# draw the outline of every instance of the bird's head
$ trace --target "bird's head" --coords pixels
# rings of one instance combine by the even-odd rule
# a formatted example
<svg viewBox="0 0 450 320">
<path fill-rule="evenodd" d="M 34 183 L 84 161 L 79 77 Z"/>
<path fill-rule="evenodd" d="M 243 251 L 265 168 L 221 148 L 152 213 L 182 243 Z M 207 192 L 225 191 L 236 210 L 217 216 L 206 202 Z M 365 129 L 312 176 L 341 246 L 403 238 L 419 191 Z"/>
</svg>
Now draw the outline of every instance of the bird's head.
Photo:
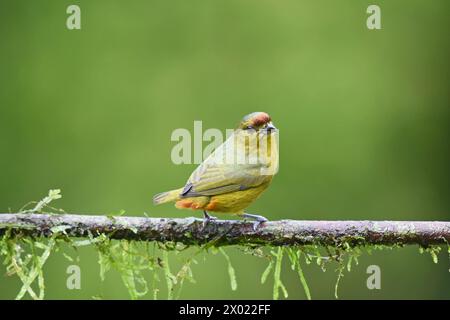
<svg viewBox="0 0 450 320">
<path fill-rule="evenodd" d="M 253 113 L 246 115 L 239 124 L 238 129 L 245 130 L 265 131 L 269 133 L 276 130 L 276 127 L 272 124 L 271 117 L 267 113 L 263 112 L 253 112 Z"/>
</svg>

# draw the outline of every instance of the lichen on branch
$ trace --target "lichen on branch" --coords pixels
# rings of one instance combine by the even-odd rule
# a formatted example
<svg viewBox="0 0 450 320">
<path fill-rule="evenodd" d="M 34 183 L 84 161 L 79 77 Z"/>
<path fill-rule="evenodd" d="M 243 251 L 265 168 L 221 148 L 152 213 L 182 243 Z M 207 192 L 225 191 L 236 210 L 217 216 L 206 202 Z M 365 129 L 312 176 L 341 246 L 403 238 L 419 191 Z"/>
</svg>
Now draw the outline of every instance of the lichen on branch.
<svg viewBox="0 0 450 320">
<path fill-rule="evenodd" d="M 86 237 L 90 234 L 104 234 L 113 239 L 137 240 L 141 241 L 178 242 L 187 245 L 202 245 L 208 243 L 217 247 L 227 245 L 237 245 L 241 244 L 252 245 L 284 246 L 305 245 L 339 246 L 345 243 L 351 246 L 378 245 L 404 245 L 415 244 L 425 247 L 432 245 L 445 244 L 450 243 L 450 222 L 436 221 L 313 221 L 283 220 L 266 222 L 255 231 L 249 222 L 230 220 L 217 220 L 204 225 L 202 220 L 194 218 L 158 218 L 61 214 L 7 213 L 0 215 L 0 235 L 10 228 L 13 233 L 35 236 L 52 236 L 52 228 L 63 228 L 69 237 Z"/>
<path fill-rule="evenodd" d="M 429 253 L 436 264 L 442 247 L 446 247 L 450 256 L 450 222 L 438 221 L 304 221 L 286 220 L 266 222 L 255 231 L 251 222 L 231 220 L 217 220 L 204 224 L 202 220 L 194 218 L 185 219 L 66 214 L 62 209 L 52 208 L 49 203 L 60 198 L 60 189 L 52 190 L 40 201 L 29 203 L 17 213 L 0 213 L 0 257 L 6 268 L 7 275 L 16 275 L 23 284 L 15 299 L 22 299 L 27 294 L 34 299 L 43 299 L 45 286 L 43 268 L 50 255 L 64 247 L 72 247 L 91 246 L 98 252 L 100 278 L 103 282 L 107 272 L 112 269 L 119 273 L 122 281 L 132 299 L 144 298 L 150 291 L 154 299 L 161 297 L 158 284 L 165 283 L 168 299 L 179 298 L 184 281 L 195 282 L 191 266 L 198 263 L 196 258 L 200 253 L 206 255 L 221 253 L 227 266 L 231 289 L 236 291 L 238 277 L 232 264 L 232 257 L 225 250 L 225 246 L 232 246 L 242 252 L 267 260 L 267 268 L 262 272 L 261 285 L 271 276 L 273 280 L 273 298 L 288 297 L 288 292 L 282 281 L 282 260 L 289 262 L 293 271 L 297 273 L 306 298 L 311 300 L 312 292 L 307 283 L 302 264 L 316 263 L 324 272 L 330 263 L 338 263 L 338 274 L 335 286 L 335 297 L 338 298 L 338 286 L 345 271 L 350 272 L 358 263 L 358 257 L 365 251 L 370 253 L 372 249 L 397 248 L 413 244 L 419 245 L 420 251 Z M 183 258 L 181 268 L 177 271 L 170 267 L 169 251 L 172 259 L 182 252 L 187 252 L 186 248 L 192 249 L 189 256 Z M 73 258 L 62 252 L 64 256 L 73 262 Z M 151 274 L 150 282 L 145 272 Z"/>
</svg>

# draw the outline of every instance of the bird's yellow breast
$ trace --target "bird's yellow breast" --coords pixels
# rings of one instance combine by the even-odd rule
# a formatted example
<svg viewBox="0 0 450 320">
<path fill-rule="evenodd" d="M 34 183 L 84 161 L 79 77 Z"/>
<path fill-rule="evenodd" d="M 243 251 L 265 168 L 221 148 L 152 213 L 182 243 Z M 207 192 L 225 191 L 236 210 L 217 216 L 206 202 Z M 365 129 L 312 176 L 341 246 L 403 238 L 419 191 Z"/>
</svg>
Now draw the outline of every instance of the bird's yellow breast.
<svg viewBox="0 0 450 320">
<path fill-rule="evenodd" d="M 225 194 L 213 196 L 210 201 L 206 208 L 206 210 L 217 212 L 240 213 L 259 197 L 262 192 L 270 185 L 270 181 L 257 187 L 245 190 L 233 192 Z"/>
</svg>

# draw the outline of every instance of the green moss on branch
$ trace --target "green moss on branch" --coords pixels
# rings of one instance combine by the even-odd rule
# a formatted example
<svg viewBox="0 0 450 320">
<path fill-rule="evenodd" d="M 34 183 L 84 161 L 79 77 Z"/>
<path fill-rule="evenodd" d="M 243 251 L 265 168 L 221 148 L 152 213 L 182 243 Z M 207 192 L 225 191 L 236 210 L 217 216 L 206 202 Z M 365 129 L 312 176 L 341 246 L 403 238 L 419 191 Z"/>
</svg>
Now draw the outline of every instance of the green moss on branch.
<svg viewBox="0 0 450 320">
<path fill-rule="evenodd" d="M 104 234 L 113 239 L 119 239 L 146 241 L 171 242 L 181 243 L 187 245 L 200 245 L 209 244 L 217 247 L 227 245 L 247 245 L 280 246 L 313 245 L 341 247 L 345 245 L 350 247 L 376 245 L 398 246 L 416 244 L 425 247 L 433 245 L 446 244 L 450 242 L 450 222 L 434 221 L 307 221 L 285 220 L 264 223 L 258 230 L 254 231 L 251 223 L 241 221 L 227 220 L 214 221 L 204 226 L 201 220 L 194 218 L 176 219 L 168 218 L 114 217 L 87 215 L 59 214 L 44 214 L 23 213 L 19 214 L 0 214 L 0 235 L 11 228 L 13 234 L 18 233 L 26 235 L 48 237 L 52 235 L 54 228 L 63 228 L 69 237 L 87 237 L 91 234 L 95 235 Z"/>
</svg>

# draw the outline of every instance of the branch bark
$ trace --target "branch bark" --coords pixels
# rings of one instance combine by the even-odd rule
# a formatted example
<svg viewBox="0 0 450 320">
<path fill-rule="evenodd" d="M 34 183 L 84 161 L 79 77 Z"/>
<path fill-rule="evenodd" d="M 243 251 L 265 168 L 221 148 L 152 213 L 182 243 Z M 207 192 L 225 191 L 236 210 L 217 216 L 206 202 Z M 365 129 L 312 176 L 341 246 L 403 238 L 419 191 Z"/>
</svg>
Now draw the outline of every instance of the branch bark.
<svg viewBox="0 0 450 320">
<path fill-rule="evenodd" d="M 104 216 L 66 214 L 16 214 L 6 213 L 0 215 L 0 236 L 10 229 L 14 235 L 43 236 L 51 236 L 53 227 L 64 226 L 67 234 L 72 237 L 87 237 L 90 232 L 93 236 L 103 233 L 114 239 L 121 239 L 166 242 L 170 241 L 182 243 L 188 245 L 199 245 L 210 243 L 217 246 L 243 244 L 250 245 L 269 245 L 273 246 L 292 245 L 311 245 L 309 244 L 337 246 L 347 242 L 350 246 L 365 245 L 404 245 L 417 244 L 423 246 L 450 244 L 450 222 L 438 221 L 313 221 L 283 220 L 266 222 L 254 231 L 250 222 L 230 220 L 219 220 L 211 222 L 204 226 L 202 220 L 194 218 L 178 218 L 110 217 Z"/>
</svg>

